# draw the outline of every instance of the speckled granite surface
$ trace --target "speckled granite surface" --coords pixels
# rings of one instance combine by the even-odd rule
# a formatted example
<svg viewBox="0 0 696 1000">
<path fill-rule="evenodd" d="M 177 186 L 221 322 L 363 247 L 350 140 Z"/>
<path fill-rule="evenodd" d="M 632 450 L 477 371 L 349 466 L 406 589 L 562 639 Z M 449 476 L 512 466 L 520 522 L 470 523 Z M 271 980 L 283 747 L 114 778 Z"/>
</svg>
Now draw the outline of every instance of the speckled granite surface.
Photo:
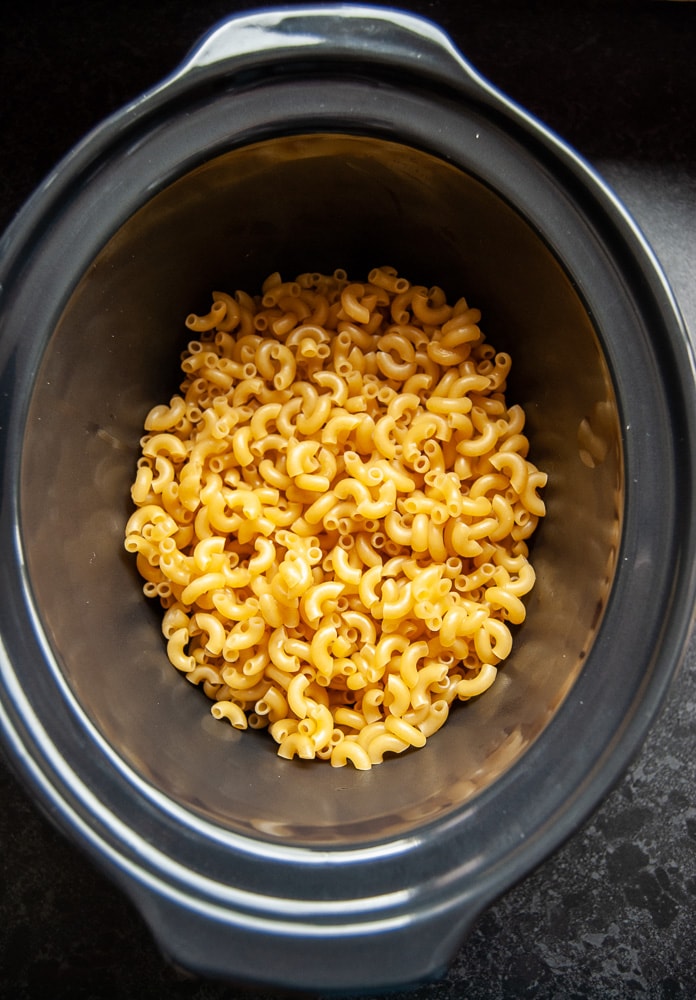
<svg viewBox="0 0 696 1000">
<path fill-rule="evenodd" d="M 392 995 L 395 1000 L 441 1000 L 522 997 L 554 998 L 693 997 L 696 991 L 696 645 L 694 640 L 662 713 L 628 773 L 588 823 L 558 853 L 482 915 L 444 980 Z M 402 5 L 441 21 L 479 70 L 550 125 L 596 165 L 627 204 L 652 243 L 672 283 L 692 335 L 696 335 L 696 58 L 696 2 L 607 5 L 505 4 L 474 1 L 461 5 L 435 1 Z M 179 61 L 199 34 L 223 15 L 247 5 L 218 2 L 137 4 L 66 2 L 48 7 L 31 0 L 4 13 L 0 34 L 1 142 L 0 147 L 0 228 L 60 156 L 92 125 L 165 75 Z M 0 768 L 0 997 L 15 1000 L 90 1000 L 104 998 L 275 999 L 192 978 L 166 965 L 134 910 L 42 816 L 4 766 Z"/>
</svg>

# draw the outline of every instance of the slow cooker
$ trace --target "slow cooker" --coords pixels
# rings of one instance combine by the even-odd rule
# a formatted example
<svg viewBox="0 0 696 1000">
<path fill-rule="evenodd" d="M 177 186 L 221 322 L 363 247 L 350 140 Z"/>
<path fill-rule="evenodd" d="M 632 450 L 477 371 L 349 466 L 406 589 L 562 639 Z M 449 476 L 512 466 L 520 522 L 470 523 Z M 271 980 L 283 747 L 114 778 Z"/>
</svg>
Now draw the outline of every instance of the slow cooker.
<svg viewBox="0 0 696 1000">
<path fill-rule="evenodd" d="M 557 848 L 591 813 L 640 747 L 679 663 L 694 614 L 694 365 L 683 324 L 659 264 L 619 200 L 572 149 L 483 79 L 435 24 L 399 11 L 350 4 L 258 10 L 223 21 L 211 30 L 170 77 L 95 129 L 60 163 L 27 203 L 2 238 L 0 266 L 0 418 L 2 451 L 0 721 L 10 759 L 52 819 L 129 895 L 171 960 L 196 972 L 241 983 L 312 990 L 388 989 L 442 974 L 481 910 Z M 204 308 L 213 287 L 256 289 L 267 273 L 345 270 L 358 275 L 381 263 L 477 303 L 491 341 L 514 357 L 508 394 L 525 408 L 535 461 L 548 472 L 547 515 L 533 543 L 537 581 L 511 657 L 487 695 L 460 707 L 427 746 L 364 773 L 280 760 L 266 735 L 221 726 L 166 661 L 156 611 L 146 602 L 122 537 L 144 415 L 175 388 L 186 314 Z"/>
</svg>

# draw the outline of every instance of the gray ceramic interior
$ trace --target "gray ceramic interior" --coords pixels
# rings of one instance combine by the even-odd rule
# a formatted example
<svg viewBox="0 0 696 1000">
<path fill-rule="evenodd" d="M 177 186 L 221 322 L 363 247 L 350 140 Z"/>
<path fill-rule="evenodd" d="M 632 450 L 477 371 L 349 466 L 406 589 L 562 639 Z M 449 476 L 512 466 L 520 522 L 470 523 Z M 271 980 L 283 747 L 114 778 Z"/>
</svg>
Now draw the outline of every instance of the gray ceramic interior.
<svg viewBox="0 0 696 1000">
<path fill-rule="evenodd" d="M 78 704 L 125 765 L 182 807 L 232 830 L 297 844 L 354 842 L 406 831 L 449 812 L 494 782 L 545 728 L 583 666 L 609 592 L 620 531 L 622 499 L 619 423 L 610 378 L 584 304 L 551 250 L 516 211 L 480 181 L 422 151 L 375 138 L 319 134 L 275 138 L 225 153 L 192 170 L 146 202 L 108 241 L 76 286 L 52 335 L 34 383 L 23 448 L 20 528 L 29 583 L 58 668 Z M 210 717 L 210 703 L 168 664 L 159 628 L 159 609 L 145 601 L 133 562 L 121 545 L 143 418 L 152 404 L 166 402 L 179 385 L 178 356 L 190 337 L 182 321 L 190 311 L 206 311 L 212 288 L 256 290 L 268 272 L 278 269 L 286 276 L 344 266 L 356 277 L 386 262 L 417 283 L 443 285 L 452 298 L 463 294 L 483 311 L 482 326 L 492 344 L 514 356 L 507 398 L 526 407 L 533 460 L 549 473 L 548 514 L 532 548 L 538 580 L 510 659 L 485 697 L 456 708 L 447 724 L 421 751 L 393 757 L 368 773 L 279 758 L 267 734 L 234 731 Z"/>
</svg>

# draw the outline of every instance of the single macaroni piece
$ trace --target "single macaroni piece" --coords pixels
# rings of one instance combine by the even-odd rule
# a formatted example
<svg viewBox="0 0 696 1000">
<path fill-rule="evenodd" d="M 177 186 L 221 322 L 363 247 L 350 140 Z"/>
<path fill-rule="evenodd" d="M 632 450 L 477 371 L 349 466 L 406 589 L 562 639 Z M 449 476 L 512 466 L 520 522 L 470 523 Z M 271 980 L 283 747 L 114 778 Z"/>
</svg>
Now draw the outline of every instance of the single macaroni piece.
<svg viewBox="0 0 696 1000">
<path fill-rule="evenodd" d="M 301 274 L 293 282 L 271 273 L 258 294 L 213 292 L 211 309 L 184 321 L 194 336 L 181 356 L 181 391 L 147 414 L 131 496 L 135 508 L 125 527 L 125 548 L 135 556 L 145 595 L 157 598 L 164 609 L 162 629 L 170 662 L 213 701 L 212 714 L 238 729 L 266 727 L 282 758 L 316 760 L 368 770 L 389 754 L 420 748 L 446 721 L 453 704 L 484 694 L 512 649 L 514 629 L 526 619 L 525 597 L 535 584 L 528 543 L 546 507 L 540 493 L 548 477 L 529 460 L 523 408 L 506 404 L 505 390 L 512 359 L 488 345 L 480 327 L 481 313 L 461 298 L 451 305 L 441 287 L 415 286 L 390 267 L 376 267 L 364 281 L 350 281 L 345 272 Z"/>
</svg>

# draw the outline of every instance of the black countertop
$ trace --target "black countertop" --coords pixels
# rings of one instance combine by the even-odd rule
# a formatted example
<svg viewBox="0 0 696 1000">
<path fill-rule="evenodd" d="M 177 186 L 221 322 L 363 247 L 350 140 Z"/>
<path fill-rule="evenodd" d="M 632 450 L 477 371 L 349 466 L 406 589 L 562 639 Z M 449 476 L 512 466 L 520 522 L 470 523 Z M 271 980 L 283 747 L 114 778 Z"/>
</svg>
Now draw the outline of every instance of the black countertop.
<svg viewBox="0 0 696 1000">
<path fill-rule="evenodd" d="M 696 644 L 693 640 L 663 711 L 632 767 L 590 821 L 553 857 L 481 916 L 444 980 L 394 995 L 395 1000 L 522 997 L 556 998 L 689 997 L 696 995 L 696 678 Z M 478 0 L 460 4 L 437 0 L 400 5 L 439 21 L 481 73 L 560 134 L 600 171 L 627 205 L 652 244 L 672 284 L 692 336 L 696 328 L 696 3 L 663 2 L 611 4 L 502 3 Z M 4 11 L 0 25 L 0 229 L 60 157 L 92 126 L 165 76 L 181 60 L 199 35 L 224 15 L 253 5 L 221 2 L 56 2 L 51 6 L 28 0 Z M 14 999 L 46 997 L 57 1000 L 166 998 L 221 1000 L 241 995 L 257 1000 L 263 997 L 190 977 L 164 962 L 132 906 L 46 821 L 5 766 L 0 766 L 0 996 Z"/>
</svg>

